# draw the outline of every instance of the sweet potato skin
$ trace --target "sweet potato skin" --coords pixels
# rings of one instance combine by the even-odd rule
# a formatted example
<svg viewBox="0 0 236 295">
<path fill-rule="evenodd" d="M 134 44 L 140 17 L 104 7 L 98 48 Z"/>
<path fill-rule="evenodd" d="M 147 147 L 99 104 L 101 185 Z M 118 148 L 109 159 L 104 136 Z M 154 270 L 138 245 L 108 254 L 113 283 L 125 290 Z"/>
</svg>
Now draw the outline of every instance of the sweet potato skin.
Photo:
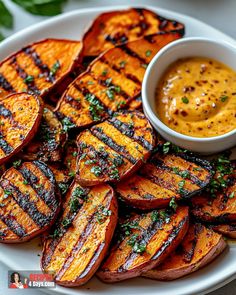
<svg viewBox="0 0 236 295">
<path fill-rule="evenodd" d="M 68 287 L 73 287 L 83 285 L 93 276 L 107 252 L 117 221 L 117 204 L 113 189 L 109 186 L 105 184 L 90 189 L 81 187 L 74 182 L 71 186 L 67 194 L 66 199 L 63 205 L 63 210 L 62 215 L 54 228 L 54 233 L 58 226 L 62 228 L 61 235 L 54 237 L 47 236 L 44 241 L 43 252 L 41 266 L 44 272 L 54 270 L 54 279 L 57 284 Z M 80 195 L 80 204 L 78 208 L 71 207 L 72 203 L 73 193 L 76 189 L 83 190 L 84 196 Z M 73 225 L 62 226 L 65 219 L 71 217 L 71 221 Z M 101 211 L 102 215 L 97 214 Z"/>
<path fill-rule="evenodd" d="M 98 16 L 93 22 L 83 37 L 83 43 L 82 56 L 85 57 L 98 56 L 102 52 L 117 45 L 124 43 L 129 42 L 144 36 L 160 32 L 165 32 L 178 31 L 182 35 L 184 35 L 184 25 L 175 21 L 166 19 L 149 10 L 141 8 L 131 8 L 127 10 L 106 12 Z"/>
<path fill-rule="evenodd" d="M 134 252 L 128 242 L 132 239 L 132 235 L 129 241 L 126 236 L 120 243 L 116 241 L 109 255 L 97 273 L 97 275 L 103 282 L 110 283 L 116 282 L 139 276 L 161 263 L 179 244 L 188 230 L 188 207 L 179 207 L 168 223 L 162 224 L 160 233 L 154 232 L 145 234 L 145 239 L 147 239 L 146 251 L 140 255 Z M 145 220 L 151 218 L 151 213 L 149 213 L 142 219 L 140 219 L 139 226 L 143 229 L 150 224 Z M 168 232 L 167 237 L 164 238 L 163 230 Z M 139 230 L 135 229 L 132 233 L 139 234 Z M 132 221 L 136 222 L 137 219 L 136 215 Z M 151 242 L 152 238 L 154 242 Z M 151 228 L 154 229 L 153 225 Z M 143 225 L 141 225 L 143 221 Z"/>
<path fill-rule="evenodd" d="M 43 111 L 43 103 L 40 97 L 25 93 L 12 94 L 1 100 L 0 99 L 0 104 L 1 112 L 0 110 L 1 123 L 0 130 L 1 134 L 0 155 L 0 165 L 6 162 L 25 146 L 33 138 L 37 131 L 39 126 Z M 18 132 L 15 131 L 18 129 Z"/>
<path fill-rule="evenodd" d="M 66 86 L 66 80 L 68 75 L 74 68 L 78 62 L 79 53 L 81 48 L 81 44 L 79 41 L 75 41 L 60 39 L 45 39 L 27 46 L 8 57 L 0 63 L 0 99 L 10 93 L 18 92 L 22 92 L 26 89 L 44 98 L 46 96 L 50 97 L 50 94 L 56 90 L 59 91 L 59 89 L 64 90 Z"/>
<path fill-rule="evenodd" d="M 2 205 L 0 209 L 0 243 L 20 243 L 30 240 L 35 237 L 48 230 L 55 221 L 60 209 L 61 197 L 56 185 L 54 177 L 50 169 L 43 162 L 37 161 L 32 162 L 25 162 L 16 168 L 12 167 L 3 174 L 0 180 L 0 196 Z"/>
<path fill-rule="evenodd" d="M 166 207 L 172 198 L 179 200 L 191 197 L 207 186 L 211 178 L 211 167 L 208 161 L 202 161 L 194 156 L 188 157 L 170 153 L 168 154 L 164 154 L 160 152 L 156 152 L 147 163 L 143 165 L 142 169 L 124 181 L 122 181 L 115 185 L 115 189 L 118 194 L 125 202 L 133 207 L 144 210 Z M 180 189 L 181 182 L 183 185 Z"/>
<path fill-rule="evenodd" d="M 215 231 L 229 238 L 236 239 L 236 224 L 234 223 L 232 224 L 224 224 L 212 225 L 208 226 Z"/>
<path fill-rule="evenodd" d="M 181 37 L 179 33 L 166 33 L 161 34 L 155 34 L 111 49 L 104 53 L 91 63 L 87 70 L 76 78 L 69 86 L 62 96 L 55 109 L 59 117 L 69 125 L 72 129 L 88 127 L 105 119 L 113 113 L 121 109 L 130 109 L 132 110 L 141 108 L 141 85 L 146 67 L 156 53 L 165 45 Z"/>
<path fill-rule="evenodd" d="M 226 248 L 227 244 L 224 240 L 222 236 L 210 230 L 199 224 L 195 225 L 191 224 L 189 230 L 183 241 L 174 253 L 173 253 L 158 267 L 148 271 L 147 273 L 143 274 L 143 276 L 153 279 L 167 281 L 176 279 L 187 275 L 191 273 L 196 271 L 212 261 Z M 201 231 L 195 239 L 193 233 L 196 229 L 196 227 L 201 227 Z M 193 253 L 188 252 L 188 243 L 192 244 L 190 249 Z M 188 255 L 193 256 L 189 259 Z"/>
<path fill-rule="evenodd" d="M 127 177 L 134 172 L 148 159 L 155 144 L 155 137 L 151 125 L 142 113 L 137 111 L 131 112 L 123 111 L 118 113 L 113 117 L 93 127 L 89 130 L 82 131 L 77 139 L 78 153 L 76 180 L 83 186 L 93 186 L 105 182 L 116 182 Z"/>
</svg>

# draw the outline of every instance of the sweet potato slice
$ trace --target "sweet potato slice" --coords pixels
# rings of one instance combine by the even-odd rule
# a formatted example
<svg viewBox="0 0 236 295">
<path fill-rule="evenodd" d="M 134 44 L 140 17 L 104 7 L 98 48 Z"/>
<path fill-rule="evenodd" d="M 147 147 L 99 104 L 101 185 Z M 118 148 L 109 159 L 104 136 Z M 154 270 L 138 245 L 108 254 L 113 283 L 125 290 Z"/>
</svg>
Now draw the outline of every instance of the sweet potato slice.
<svg viewBox="0 0 236 295">
<path fill-rule="evenodd" d="M 140 93 L 142 80 L 147 66 L 155 54 L 165 45 L 181 37 L 179 33 L 167 33 L 165 34 L 159 34 L 151 35 L 115 48 L 109 50 L 95 60 L 84 73 L 78 76 L 69 86 L 62 96 L 56 108 L 56 110 L 63 123 L 69 128 L 81 128 L 98 122 L 110 115 L 112 113 L 122 108 L 130 109 L 138 109 L 141 105 Z"/>
<path fill-rule="evenodd" d="M 166 207 L 172 198 L 179 199 L 183 199 L 192 196 L 197 193 L 207 185 L 211 178 L 211 167 L 208 161 L 202 160 L 192 156 L 187 156 L 183 154 L 177 155 L 172 153 L 168 154 L 165 154 L 158 152 L 145 164 L 143 166 L 138 172 L 127 179 L 116 184 L 116 191 L 121 198 L 127 203 L 133 207 L 141 209 L 153 209 Z"/>
<path fill-rule="evenodd" d="M 183 37 L 184 33 L 184 25 L 174 20 L 167 19 L 149 10 L 141 8 L 131 8 L 127 10 L 106 12 L 97 17 L 83 37 L 83 45 L 82 56 L 97 56 L 104 51 L 113 47 L 127 42 L 132 41 L 144 36 L 161 32 L 179 32 Z"/>
<path fill-rule="evenodd" d="M 140 215 L 136 215 L 130 219 L 129 218 L 120 224 L 120 230 L 109 255 L 101 267 L 97 274 L 102 281 L 110 283 L 119 281 L 138 276 L 161 263 L 179 244 L 188 230 L 188 207 L 179 207 L 176 212 L 160 211 L 155 211 Z"/>
<path fill-rule="evenodd" d="M 209 227 L 211 228 L 215 231 L 223 235 L 224 236 L 234 239 L 236 239 L 236 224 L 234 223 L 230 224 L 223 224 L 213 225 Z"/>
<path fill-rule="evenodd" d="M 181 244 L 176 248 L 175 252 L 170 255 L 165 259 L 163 263 L 156 268 L 152 269 L 142 275 L 145 277 L 160 280 L 173 280 L 184 276 L 196 271 L 212 261 L 214 259 L 226 248 L 227 244 L 221 235 L 211 230 L 200 224 L 191 224 L 188 231 Z"/>
<path fill-rule="evenodd" d="M 31 142 L 27 146 L 22 152 L 21 157 L 26 160 L 37 160 L 35 159 L 41 160 L 45 162 L 48 161 L 53 162 L 61 160 L 62 148 L 66 141 L 67 137 L 67 133 L 63 130 L 63 126 L 49 106 L 45 106 L 43 111 L 43 115 L 42 120 L 39 127 L 39 131 Z"/>
<path fill-rule="evenodd" d="M 57 191 L 55 180 L 52 172 L 43 162 L 35 161 L 33 162 L 25 162 L 16 168 L 12 167 L 3 174 L 0 180 L 0 242 L 7 243 L 16 243 L 25 241 L 33 238 L 49 228 L 54 221 L 60 208 L 60 196 Z"/>
<path fill-rule="evenodd" d="M 83 188 L 74 182 L 67 193 L 65 203 L 64 201 L 62 215 L 56 224 L 56 226 L 48 237 L 44 240 L 43 252 L 41 264 L 42 268 L 45 272 L 53 272 L 56 283 L 67 287 L 78 286 L 86 283 L 91 278 L 98 268 L 106 253 L 112 237 L 117 221 L 117 204 L 113 189 L 108 185 L 104 184 L 91 188 Z"/>
<path fill-rule="evenodd" d="M 62 165 L 58 163 L 53 163 L 47 166 L 50 168 L 54 175 L 55 179 L 60 191 L 62 196 L 64 196 L 66 193 L 69 187 L 71 182 L 71 178 L 68 174 L 68 170 L 66 168 L 62 167 Z"/>
<path fill-rule="evenodd" d="M 118 113 L 111 118 L 95 126 L 88 130 L 83 131 L 77 138 L 77 143 L 79 150 L 77 170 L 77 180 L 81 185 L 90 186 L 109 181 L 116 182 L 136 171 L 143 162 L 147 160 L 155 143 L 155 139 L 151 125 L 143 114 L 137 111 L 131 112 L 124 111 Z"/>
<path fill-rule="evenodd" d="M 204 193 L 199 196 L 192 198 L 192 208 L 191 212 L 196 218 L 204 222 L 220 223 L 231 222 L 236 222 L 236 179 L 231 181 L 229 186 L 225 188 L 222 192 L 218 192 L 214 198 L 208 193 Z"/>
<path fill-rule="evenodd" d="M 40 98 L 29 94 L 23 93 L 13 94 L 1 100 L 0 101 L 0 165 L 8 160 L 27 144 L 33 137 L 37 131 L 42 116 L 43 108 L 42 102 Z"/>
<path fill-rule="evenodd" d="M 29 91 L 42 96 L 43 97 L 55 89 L 59 85 L 69 72 L 73 70 L 81 48 L 81 42 L 77 41 L 54 39 L 46 39 L 27 46 L 7 58 L 0 63 L 0 99 L 10 93 L 15 92 L 20 92 Z"/>
<path fill-rule="evenodd" d="M 66 144 L 64 150 L 65 150 L 63 160 L 64 165 L 66 166 L 68 170 L 68 174 L 70 177 L 74 177 L 76 174 L 77 168 L 77 164 L 78 148 L 75 140 L 69 140 Z"/>
</svg>

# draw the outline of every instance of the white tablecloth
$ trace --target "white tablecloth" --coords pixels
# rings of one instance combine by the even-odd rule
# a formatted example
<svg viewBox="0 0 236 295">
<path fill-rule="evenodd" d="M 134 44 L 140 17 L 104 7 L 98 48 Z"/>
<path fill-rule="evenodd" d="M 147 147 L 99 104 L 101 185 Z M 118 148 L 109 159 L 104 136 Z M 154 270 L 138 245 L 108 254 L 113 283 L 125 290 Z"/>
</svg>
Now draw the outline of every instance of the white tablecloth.
<svg viewBox="0 0 236 295">
<path fill-rule="evenodd" d="M 142 4 L 151 5 L 155 5 L 163 8 L 190 15 L 201 20 L 230 35 L 236 39 L 236 0 L 157 0 L 159 1 L 151 0 L 136 1 L 132 0 L 69 0 L 64 9 L 64 12 L 81 8 L 116 5 L 125 5 L 123 4 L 134 5 Z M 9 8 L 13 11 L 15 22 L 14 30 L 10 31 L 4 31 L 6 35 L 10 35 L 30 25 L 46 19 L 46 17 L 34 16 L 27 13 L 9 0 L 3 0 Z M 42 295 L 43 293 L 37 290 L 29 289 L 31 290 L 10 290 L 6 288 L 7 274 L 7 268 L 0 264 L 0 295 L 10 295 L 14 294 L 21 295 L 25 294 L 36 295 Z M 211 293 L 210 295 L 232 295 L 236 294 L 236 281 L 233 281 L 226 286 Z M 171 295 L 174 295 L 174 291 Z"/>
</svg>

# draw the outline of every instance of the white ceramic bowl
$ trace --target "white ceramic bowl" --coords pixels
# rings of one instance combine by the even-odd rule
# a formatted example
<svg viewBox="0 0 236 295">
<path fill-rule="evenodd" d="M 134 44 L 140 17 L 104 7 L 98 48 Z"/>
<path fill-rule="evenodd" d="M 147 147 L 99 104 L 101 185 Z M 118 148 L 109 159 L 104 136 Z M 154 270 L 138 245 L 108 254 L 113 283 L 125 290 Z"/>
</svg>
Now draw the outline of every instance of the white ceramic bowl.
<svg viewBox="0 0 236 295">
<path fill-rule="evenodd" d="M 163 123 L 158 117 L 155 111 L 155 92 L 158 82 L 169 65 L 175 61 L 181 58 L 199 56 L 212 58 L 221 62 L 229 66 L 236 71 L 236 47 L 229 43 L 218 40 L 214 40 L 203 38 L 193 37 L 195 38 L 186 38 L 175 41 L 166 46 L 155 55 L 148 67 L 145 74 L 142 86 L 142 92 L 143 108 L 146 115 L 156 130 L 167 140 L 177 145 L 190 150 L 204 154 L 211 154 L 219 152 L 234 146 L 236 145 L 236 129 L 233 130 L 225 134 L 219 136 L 204 138 L 199 138 L 185 135 L 173 130 Z"/>
</svg>

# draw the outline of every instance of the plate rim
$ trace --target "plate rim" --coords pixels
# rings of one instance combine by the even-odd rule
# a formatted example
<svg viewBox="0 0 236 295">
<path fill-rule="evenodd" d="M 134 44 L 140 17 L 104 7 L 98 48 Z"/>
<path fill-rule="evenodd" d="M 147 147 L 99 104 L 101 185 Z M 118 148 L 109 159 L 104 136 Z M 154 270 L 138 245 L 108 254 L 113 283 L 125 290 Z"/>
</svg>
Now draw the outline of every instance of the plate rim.
<svg viewBox="0 0 236 295">
<path fill-rule="evenodd" d="M 236 40 L 232 37 L 228 35 L 208 24 L 202 21 L 190 16 L 171 10 L 162 8 L 158 6 L 141 4 L 135 5 L 122 5 L 106 6 L 102 6 L 98 8 L 94 7 L 84 8 L 80 8 L 73 11 L 66 12 L 54 17 L 41 21 L 19 31 L 10 36 L 4 40 L 0 44 L 0 50 L 7 50 L 7 48 L 12 46 L 17 39 L 30 35 L 33 32 L 37 33 L 38 32 L 57 23 L 59 23 L 65 19 L 75 16 L 83 14 L 101 13 L 114 10 L 122 10 L 127 9 L 133 7 L 138 7 L 145 8 L 156 11 L 162 15 L 170 13 L 174 15 L 173 18 L 180 19 L 184 18 L 188 22 L 193 22 L 197 25 L 203 26 L 209 30 L 214 31 L 220 37 L 224 38 L 226 42 L 230 42 L 231 44 L 236 45 Z M 228 276 L 219 281 L 213 285 L 212 284 L 204 289 L 199 288 L 199 295 L 203 295 L 216 290 L 231 282 L 232 280 L 236 279 L 236 270 L 228 274 Z M 43 293 L 52 294 L 63 294 L 69 288 L 60 287 L 53 290 L 50 289 L 46 290 L 43 289 L 39 290 Z M 8 261 L 8 263 L 5 261 L 0 261 L 7 267 L 11 267 L 13 270 L 15 266 L 13 261 Z M 33 37 L 31 43 L 35 42 L 38 40 L 36 35 L 36 38 Z M 1 60 L 10 55 L 6 54 Z M 191 292 L 192 293 L 183 293 L 186 294 L 195 294 Z M 89 20 L 87 26 L 89 26 Z M 80 290 L 83 292 L 84 290 Z"/>
</svg>

